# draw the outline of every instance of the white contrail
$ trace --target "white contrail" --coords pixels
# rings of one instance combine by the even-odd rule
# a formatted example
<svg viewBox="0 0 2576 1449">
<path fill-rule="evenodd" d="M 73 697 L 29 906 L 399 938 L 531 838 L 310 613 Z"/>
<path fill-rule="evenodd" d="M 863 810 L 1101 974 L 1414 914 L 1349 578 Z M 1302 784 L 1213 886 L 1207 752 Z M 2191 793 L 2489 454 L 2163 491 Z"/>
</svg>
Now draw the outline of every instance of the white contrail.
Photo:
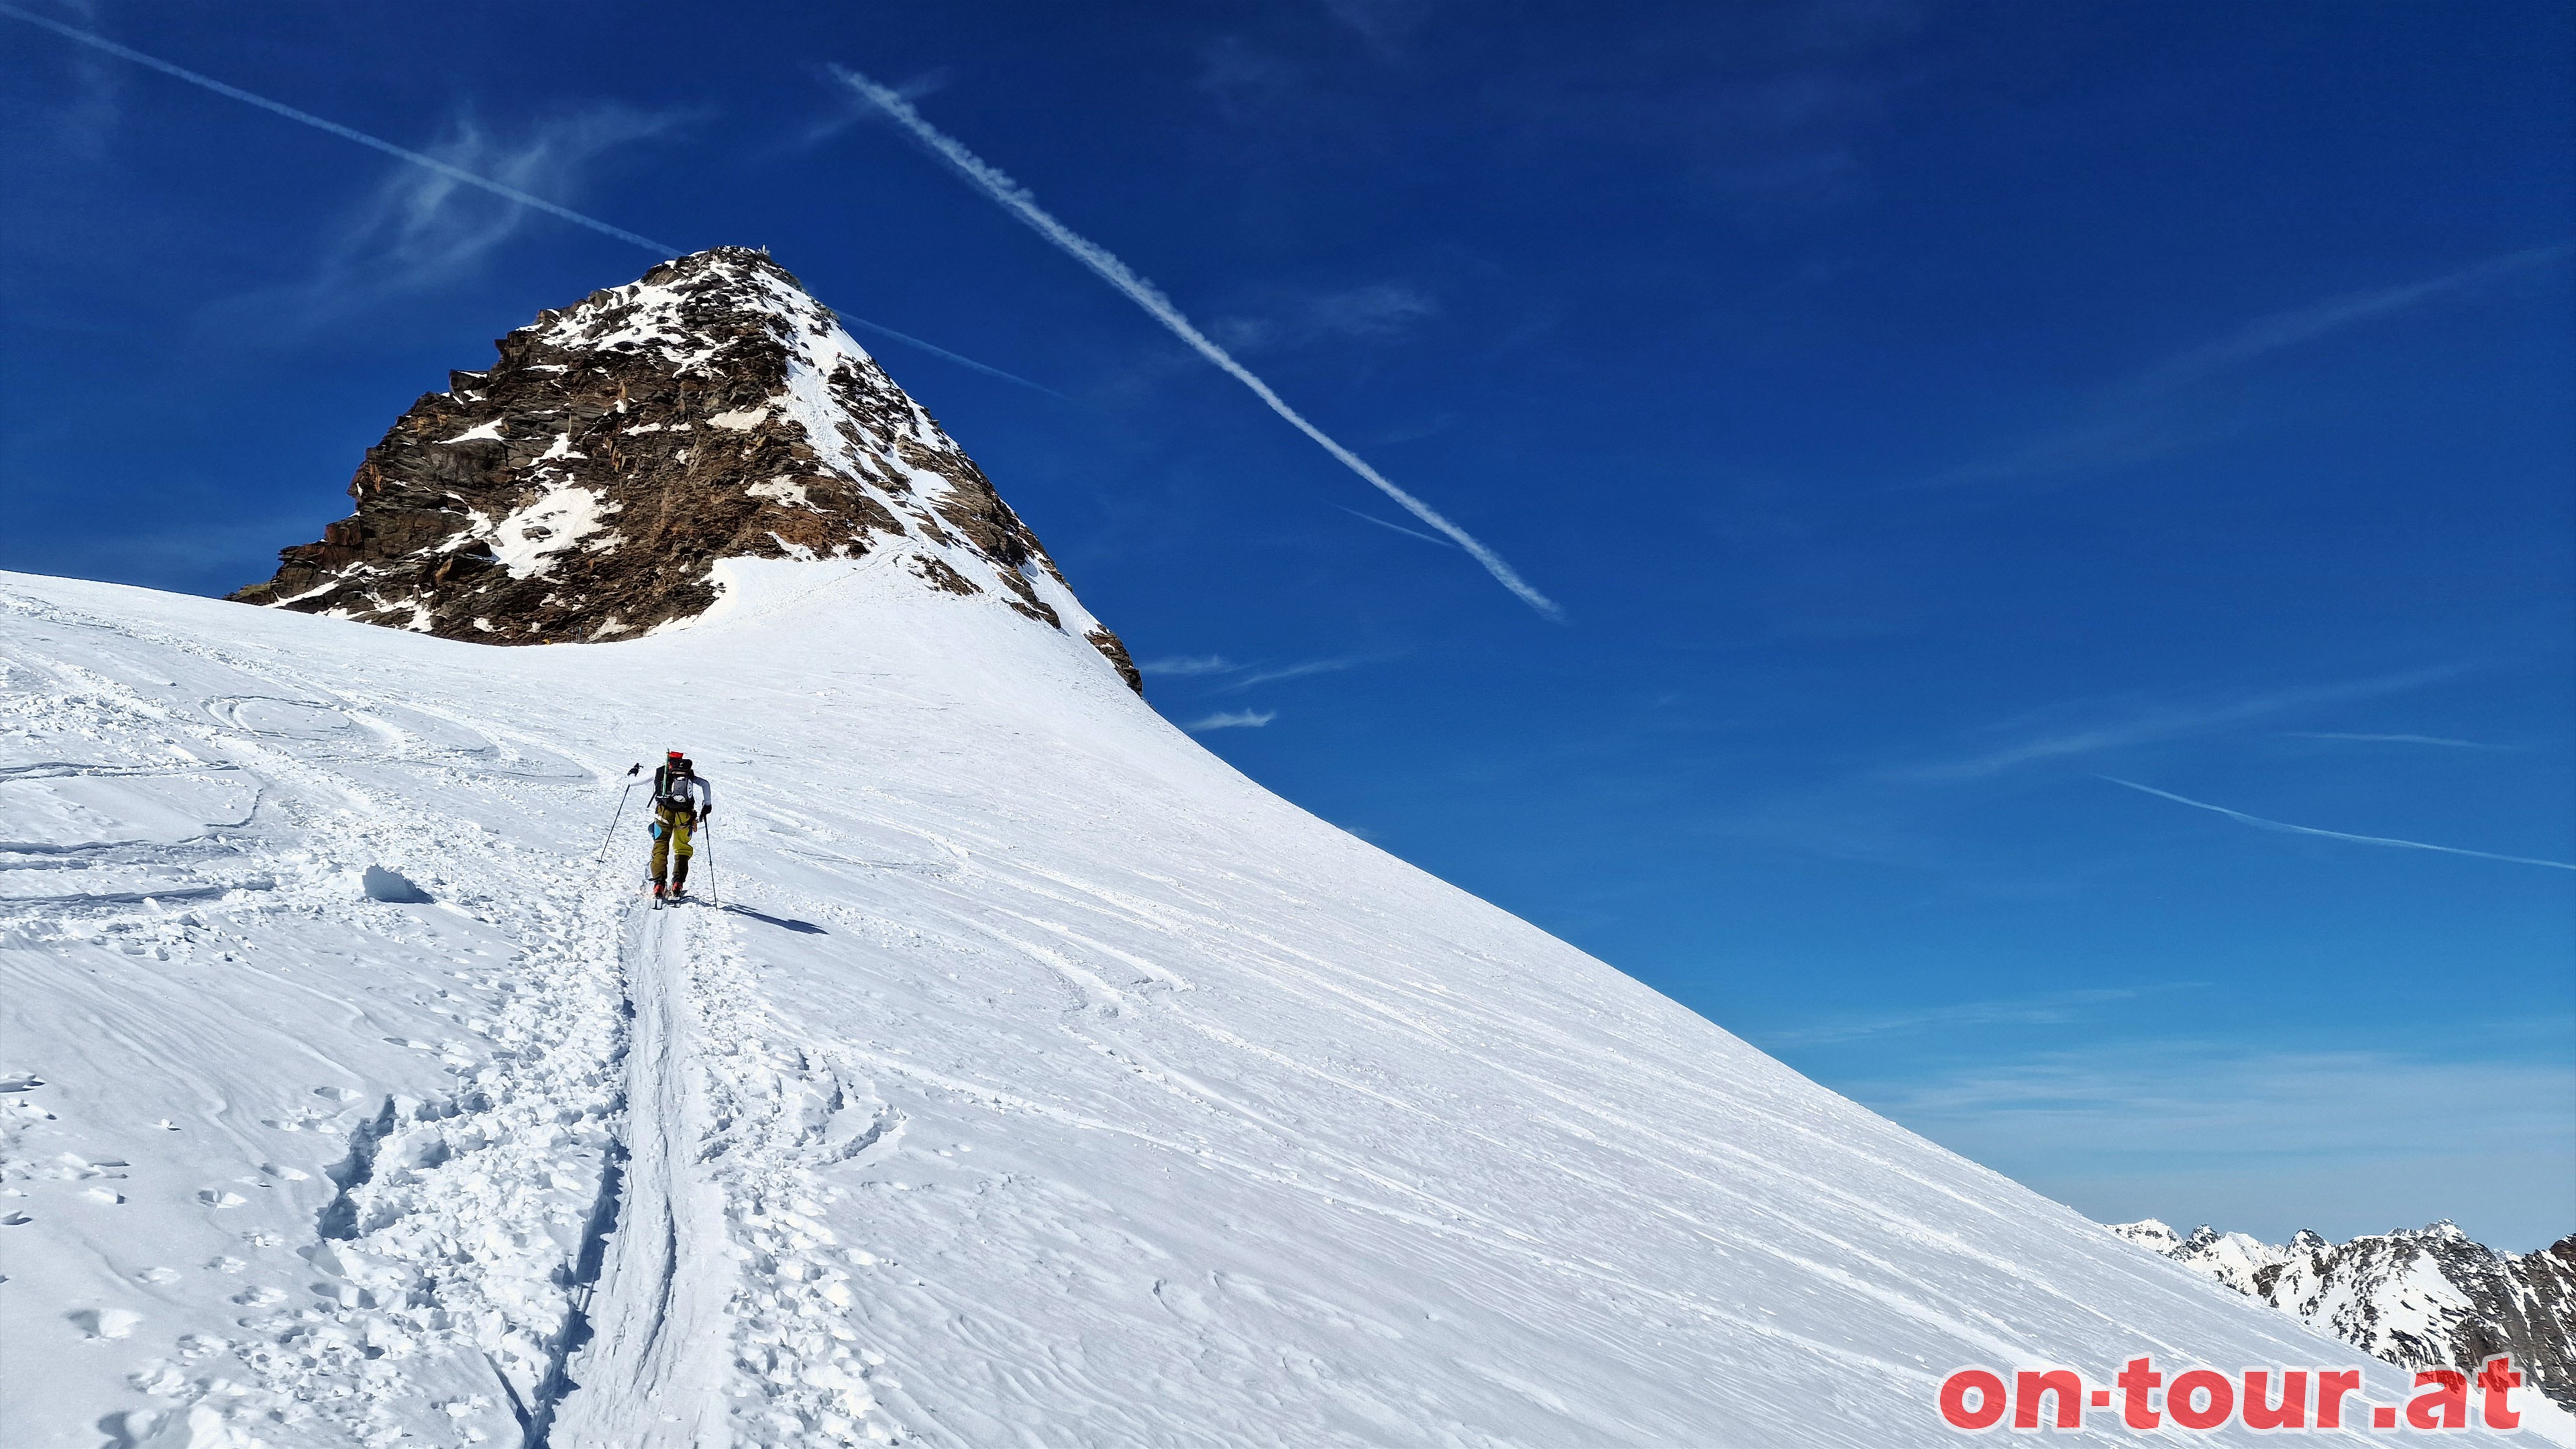
<svg viewBox="0 0 2576 1449">
<path fill-rule="evenodd" d="M 2260 828 L 2382 846 L 2451 854 L 2510 863 L 2528 864 L 2576 871 L 2576 863 L 2506 855 L 2391 838 L 2368 836 L 2280 822 L 2185 797 L 2124 779 L 2103 775 L 2097 778 L 2177 803 L 2223 815 L 2249 825 Z"/>
<path fill-rule="evenodd" d="M 455 181 L 652 252 L 665 259 L 685 255 L 689 249 L 671 246 L 581 213 L 427 155 L 172 64 L 100 36 L 0 2 L 0 15 L 38 26 L 76 42 L 424 168 Z M 841 312 L 841 320 L 976 371 L 1043 391 L 1052 390 L 888 327 Z"/>
<path fill-rule="evenodd" d="M 834 67 L 841 80 L 889 114 L 934 153 L 1038 233 L 1099 275 L 1219 368 L 1247 387 L 1278 415 L 1367 482 L 1474 557 L 1496 580 L 1550 620 L 1563 620 L 1560 607 L 1527 583 L 1498 555 L 1306 420 L 1271 388 L 1199 331 L 1164 294 L 1109 252 L 1076 233 L 1045 211 L 1025 188 L 926 121 L 902 95 L 853 70 Z"/>
<path fill-rule="evenodd" d="M 1334 506 L 1354 517 L 1388 530 L 1442 547 L 1456 547 L 1449 540 L 1433 536 L 1386 521 L 1368 513 L 1338 504 Z"/>
</svg>

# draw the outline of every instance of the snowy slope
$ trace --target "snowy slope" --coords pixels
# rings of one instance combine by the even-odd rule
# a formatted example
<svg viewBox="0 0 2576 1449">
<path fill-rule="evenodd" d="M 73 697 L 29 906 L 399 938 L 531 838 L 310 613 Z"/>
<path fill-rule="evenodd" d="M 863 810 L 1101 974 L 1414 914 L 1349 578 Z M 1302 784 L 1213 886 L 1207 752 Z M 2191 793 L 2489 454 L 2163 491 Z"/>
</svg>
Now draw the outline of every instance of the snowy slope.
<svg viewBox="0 0 2576 1449">
<path fill-rule="evenodd" d="M 890 552 L 845 562 L 731 562 L 727 600 L 695 626 L 625 643 L 509 649 L 111 586 L 0 574 L 0 1440 L 12 1446 L 397 1444 L 1118 1446 L 1897 1445 L 1948 1443 L 1930 1404 L 1948 1369 L 2067 1362 L 2100 1379 L 2140 1352 L 2176 1365 L 2349 1364 L 2360 1356 L 1832 1095 L 1604 965 L 1267 795 L 1147 711 L 1079 636 L 919 584 Z M 639 909 L 635 812 L 595 865 L 625 765 L 670 745 L 689 747 L 718 785 L 712 867 L 724 908 Z M 416 882 L 428 902 L 368 899 L 370 865 Z"/>
</svg>

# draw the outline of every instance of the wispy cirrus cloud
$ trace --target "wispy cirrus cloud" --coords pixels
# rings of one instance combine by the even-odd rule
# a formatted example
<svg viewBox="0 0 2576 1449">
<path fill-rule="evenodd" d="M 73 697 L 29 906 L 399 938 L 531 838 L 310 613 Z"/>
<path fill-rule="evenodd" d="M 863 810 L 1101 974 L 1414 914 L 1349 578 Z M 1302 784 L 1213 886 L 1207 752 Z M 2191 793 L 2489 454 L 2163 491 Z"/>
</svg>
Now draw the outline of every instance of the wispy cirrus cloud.
<svg viewBox="0 0 2576 1449">
<path fill-rule="evenodd" d="M 2429 852 L 2576 871 L 2576 863 L 2495 853 L 2479 850 L 2339 831 L 2283 822 L 2191 798 L 2129 780 L 2103 774 L 2099 779 L 2182 805 L 2224 816 L 2254 828 L 2368 845 Z"/>
<path fill-rule="evenodd" d="M 2212 427 L 2190 401 L 2201 385 L 2274 354 L 2448 298 L 2466 296 L 2493 283 L 2562 263 L 2576 252 L 2576 243 L 2561 242 L 2503 253 L 2428 278 L 2345 295 L 2259 317 L 2228 334 L 2163 359 L 2100 391 L 2070 420 L 2001 455 L 1953 469 L 1931 480 L 1933 484 L 2006 482 L 2139 463 L 2211 437 Z"/>
<path fill-rule="evenodd" d="M 426 152 L 415 150 L 174 64 L 92 32 L 0 2 L 0 15 L 42 28 L 97 52 L 118 58 L 406 162 L 444 179 L 449 184 L 473 189 L 655 253 L 666 259 L 685 254 L 689 249 L 663 243 L 590 216 L 519 187 Z M 843 312 L 839 318 L 847 325 L 894 340 L 978 372 L 1048 393 L 1052 390 L 883 325 Z"/>
<path fill-rule="evenodd" d="M 2576 1093 L 2576 1068 L 2541 1037 L 2565 1038 L 2560 1020 L 2520 1034 L 2508 1030 L 2456 1057 L 2375 1050 L 2267 1050 L 2206 1041 L 2093 1042 L 2074 1050 L 1981 1059 L 1907 1080 L 1837 1079 L 1835 1086 L 1905 1125 L 2105 1222 L 2153 1216 L 2184 1226 L 2206 1222 L 2279 1241 L 2303 1226 L 2340 1238 L 2451 1217 L 2489 1244 L 2511 1250 L 2537 1249 L 2567 1230 L 2560 1205 L 2576 1194 L 2576 1137 L 2560 1104 Z"/>
<path fill-rule="evenodd" d="M 1398 283 L 1379 283 L 1309 296 L 1286 305 L 1270 316 L 1227 315 L 1213 322 L 1208 331 L 1229 348 L 1243 351 L 1282 350 L 1321 342 L 1386 341 L 1402 336 L 1418 323 L 1439 313 L 1437 301 L 1419 290 Z"/>
<path fill-rule="evenodd" d="M 2511 751 L 2519 747 L 2453 738 L 2406 733 L 2367 733 L 2324 731 L 2287 731 L 2281 737 L 2327 741 L 2408 745 L 2484 751 Z"/>
<path fill-rule="evenodd" d="M 1205 655 L 1166 657 L 1138 664 L 1139 671 L 1149 676 L 1210 678 L 1229 675 L 1216 687 L 1231 690 L 1343 670 L 1371 661 L 1376 656 L 1358 655 L 1310 660 L 1280 665 L 1260 665 L 1233 662 L 1221 655 Z"/>
<path fill-rule="evenodd" d="M 1367 660 L 1361 656 L 1315 660 L 1257 670 L 1227 683 L 1227 689 L 1241 689 L 1263 684 L 1345 670 Z"/>
<path fill-rule="evenodd" d="M 1428 20 L 1433 8 L 1430 0 L 1322 0 L 1322 8 L 1335 20 L 1362 38 L 1381 58 L 1393 58 L 1420 26 Z"/>
<path fill-rule="evenodd" d="M 1186 732 L 1199 733 L 1232 728 L 1258 728 L 1266 726 L 1278 717 L 1278 710 L 1245 710 L 1216 712 L 1182 726 Z"/>
<path fill-rule="evenodd" d="M 424 154 L 445 165 L 440 169 L 414 168 L 393 172 L 353 218 L 331 264 L 340 273 L 380 277 L 405 286 L 434 284 L 470 269 L 524 229 L 531 212 L 506 192 L 541 192 L 576 197 L 610 154 L 626 144 L 662 135 L 686 118 L 678 112 L 651 113 L 608 102 L 538 118 L 514 135 L 495 134 L 469 111 L 460 113 Z M 498 194 L 460 179 L 469 173 L 501 184 Z"/>
<path fill-rule="evenodd" d="M 108 54 L 443 175 L 453 182 L 474 187 L 611 237 L 671 255 L 679 254 L 667 246 L 499 181 L 459 167 L 439 157 L 405 147 L 171 63 L 96 34 L 1 2 L 0 15 L 39 27 L 99 52 Z"/>
<path fill-rule="evenodd" d="M 2023 724 L 2020 738 L 1953 759 L 1912 766 L 1892 772 L 1895 777 L 1925 782 L 1967 780 L 1994 776 L 2026 765 L 2086 757 L 2125 748 L 2222 732 L 2300 711 L 2387 695 L 2425 686 L 2462 672 L 2456 665 L 2336 683 L 2257 692 L 2234 697 L 2176 701 L 2143 699 L 2058 707 L 2045 713 L 2053 717 Z"/>
<path fill-rule="evenodd" d="M 2430 278 L 2348 294 L 2259 318 L 2223 338 L 2179 354 L 2145 370 L 2127 383 L 2132 390 L 2159 391 L 2202 380 L 2267 355 L 2315 340 L 2368 321 L 2400 313 L 2441 297 L 2469 292 L 2480 285 L 2569 258 L 2576 244 L 2564 242 L 2516 250 L 2484 259 Z"/>
<path fill-rule="evenodd" d="M 1194 676 L 1230 672 L 1240 667 L 1217 655 L 1163 657 L 1138 664 L 1140 672 L 1149 676 Z"/>
<path fill-rule="evenodd" d="M 300 279 L 213 301 L 200 320 L 206 326 L 237 334 L 299 337 L 338 324 L 392 298 L 433 290 L 477 273 L 539 214 L 517 199 L 534 189 L 572 198 L 617 161 L 620 148 L 661 135 L 684 121 L 681 113 L 645 113 L 613 103 L 560 111 L 503 131 L 488 126 L 469 110 L 458 113 L 420 158 L 424 164 L 393 169 L 340 220 L 310 271 Z"/>
<path fill-rule="evenodd" d="M 1309 93 L 1309 83 L 1302 69 L 1285 58 L 1260 50 L 1238 37 L 1226 36 L 1214 41 L 1201 52 L 1201 70 L 1193 82 L 1194 88 L 1211 97 L 1219 111 L 1232 121 L 1243 122 L 1290 113 Z"/>
<path fill-rule="evenodd" d="M 66 152 L 84 162 L 102 161 L 123 117 L 128 72 L 93 52 L 71 55 L 69 69 L 75 88 L 71 99 L 55 116 L 55 134 Z M 95 24 L 99 18 L 97 0 L 69 0 L 65 7 L 85 24 Z"/>
<path fill-rule="evenodd" d="M 1999 1025 L 2054 1025 L 2077 1021 L 2112 1003 L 2132 1000 L 2146 994 L 2146 988 L 2110 988 L 2052 992 L 2017 998 L 1933 1006 L 1910 1011 L 1841 1018 L 1803 1027 L 1761 1034 L 1761 1045 L 1776 1047 L 1836 1044 L 1877 1036 L 1909 1034 L 1936 1028 Z M 2185 983 L 2162 983 L 2154 990 L 2175 990 Z"/>
</svg>

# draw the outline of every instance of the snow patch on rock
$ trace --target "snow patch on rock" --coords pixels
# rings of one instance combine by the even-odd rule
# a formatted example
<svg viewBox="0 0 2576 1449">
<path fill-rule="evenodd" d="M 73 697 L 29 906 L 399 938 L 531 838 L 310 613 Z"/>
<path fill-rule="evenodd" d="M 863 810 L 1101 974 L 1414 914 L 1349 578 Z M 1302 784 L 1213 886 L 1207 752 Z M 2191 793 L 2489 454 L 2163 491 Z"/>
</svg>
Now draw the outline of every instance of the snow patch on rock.
<svg viewBox="0 0 2576 1449">
<path fill-rule="evenodd" d="M 553 488 L 531 504 L 506 516 L 491 529 L 492 553 L 513 578 L 539 577 L 552 570 L 557 555 L 606 528 L 606 516 L 622 506 L 606 502 L 597 491 L 579 485 Z"/>
</svg>

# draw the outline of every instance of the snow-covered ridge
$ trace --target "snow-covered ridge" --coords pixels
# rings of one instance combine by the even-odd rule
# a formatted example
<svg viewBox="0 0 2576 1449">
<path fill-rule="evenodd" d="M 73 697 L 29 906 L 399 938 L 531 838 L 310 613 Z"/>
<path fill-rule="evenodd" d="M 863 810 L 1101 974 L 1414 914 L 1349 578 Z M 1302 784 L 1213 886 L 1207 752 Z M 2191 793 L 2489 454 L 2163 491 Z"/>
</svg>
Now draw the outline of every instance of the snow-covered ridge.
<svg viewBox="0 0 2576 1449">
<path fill-rule="evenodd" d="M 2495 1353 L 2513 1356 L 2538 1390 L 2576 1412 L 2576 1234 L 2529 1255 L 2500 1253 L 2478 1244 L 2448 1220 L 2417 1229 L 2362 1236 L 2337 1245 L 2304 1228 L 2284 1246 L 2202 1225 L 2185 1237 L 2154 1218 L 2109 1226 L 2110 1231 L 2393 1364 L 2409 1368 L 2475 1368 Z"/>
<path fill-rule="evenodd" d="M 1143 708 L 1079 637 L 927 588 L 892 548 L 831 560 L 727 559 L 723 603 L 691 628 L 613 644 L 513 650 L 99 584 L 0 574 L 0 1443 L 202 1449 L 547 1443 L 554 1449 L 861 1445 L 1344 1449 L 1863 1448 L 1947 1444 L 1934 1396 L 1953 1367 L 2070 1365 L 2100 1383 L 2141 1352 L 2226 1366 L 2340 1364 L 2360 1357 L 1822 1089 L 1613 969 L 1267 794 Z M 687 747 L 720 786 L 700 887 L 724 905 L 639 912 L 636 811 L 611 830 L 629 762 Z M 2405 1375 L 2372 1368 L 2366 1397 L 2401 1402 Z"/>
<path fill-rule="evenodd" d="M 284 550 L 278 575 L 235 598 L 490 644 L 625 639 L 695 619 L 717 600 L 714 564 L 728 558 L 830 559 L 891 552 L 917 580 L 950 595 L 1001 603 L 1035 623 L 1086 639 L 1133 689 L 1142 684 L 1117 637 L 1078 604 L 1053 561 L 963 451 L 792 277 L 760 251 L 722 247 L 654 267 L 641 281 L 604 290 L 503 337 L 491 371 L 454 374 L 450 390 L 422 397 L 367 456 L 351 485 L 356 514 L 327 528 L 321 541 Z"/>
</svg>

